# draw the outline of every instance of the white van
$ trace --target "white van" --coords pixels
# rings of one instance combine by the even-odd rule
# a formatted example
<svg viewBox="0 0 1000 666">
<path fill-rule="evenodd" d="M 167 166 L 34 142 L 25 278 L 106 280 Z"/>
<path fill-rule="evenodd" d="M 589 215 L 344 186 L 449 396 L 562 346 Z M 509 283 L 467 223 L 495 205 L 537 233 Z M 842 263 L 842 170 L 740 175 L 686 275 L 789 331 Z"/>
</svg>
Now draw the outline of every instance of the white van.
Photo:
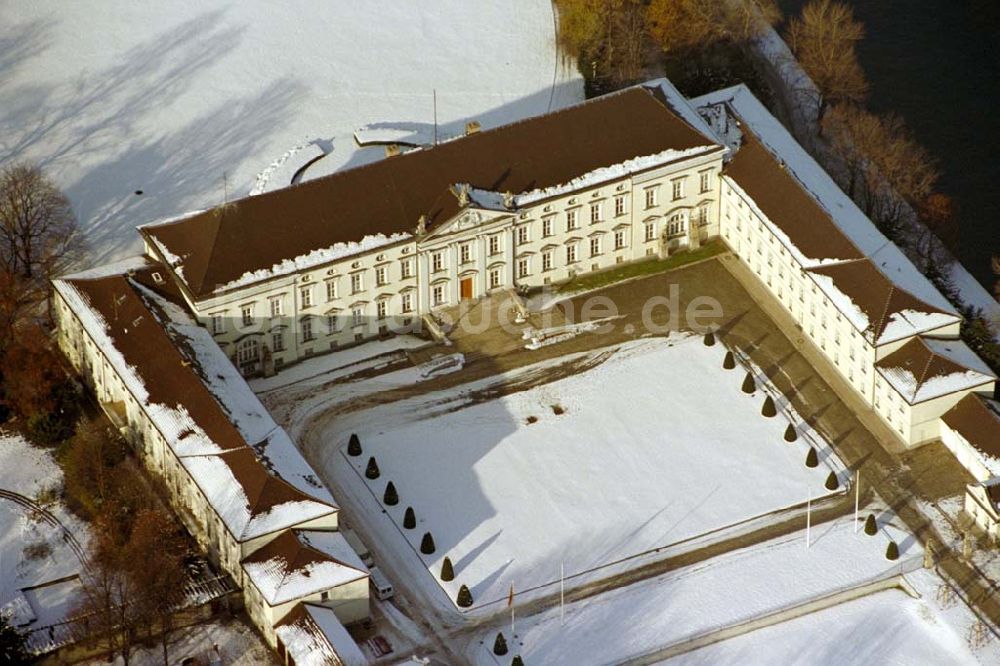
<svg viewBox="0 0 1000 666">
<path fill-rule="evenodd" d="M 376 598 L 380 600 L 386 600 L 390 598 L 394 595 L 394 588 L 385 575 L 376 567 L 370 568 L 370 585 L 375 594 Z"/>
</svg>

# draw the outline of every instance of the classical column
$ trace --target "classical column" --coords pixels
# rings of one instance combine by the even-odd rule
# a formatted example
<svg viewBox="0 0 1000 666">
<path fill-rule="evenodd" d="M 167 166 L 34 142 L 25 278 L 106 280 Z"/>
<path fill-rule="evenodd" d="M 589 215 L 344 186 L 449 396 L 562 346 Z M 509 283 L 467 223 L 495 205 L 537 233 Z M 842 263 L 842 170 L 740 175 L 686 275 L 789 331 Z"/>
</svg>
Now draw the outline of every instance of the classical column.
<svg viewBox="0 0 1000 666">
<path fill-rule="evenodd" d="M 431 311 L 430 292 L 430 283 L 428 257 L 428 252 L 423 250 L 418 249 L 416 253 L 415 259 L 417 266 L 417 311 L 419 315 L 427 314 Z"/>
<path fill-rule="evenodd" d="M 503 279 L 504 286 L 510 288 L 514 284 L 513 280 L 515 272 L 514 259 L 514 242 L 515 236 L 513 224 L 503 231 L 503 249 L 505 269 Z"/>
</svg>

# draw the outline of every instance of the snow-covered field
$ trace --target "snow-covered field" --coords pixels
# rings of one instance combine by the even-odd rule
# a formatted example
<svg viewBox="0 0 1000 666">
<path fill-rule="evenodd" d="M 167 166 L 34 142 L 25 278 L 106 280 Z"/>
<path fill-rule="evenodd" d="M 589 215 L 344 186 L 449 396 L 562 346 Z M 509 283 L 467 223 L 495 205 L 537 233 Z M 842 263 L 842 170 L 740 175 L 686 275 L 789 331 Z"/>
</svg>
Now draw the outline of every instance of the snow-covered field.
<svg viewBox="0 0 1000 666">
<path fill-rule="evenodd" d="M 548 0 L 520 0 L 514 3 L 407 0 L 275 3 L 266 0 L 138 3 L 121 0 L 65 3 L 58 0 L 4 3 L 0 37 L 0 163 L 15 159 L 33 160 L 50 172 L 70 197 L 97 260 L 126 256 L 140 247 L 134 226 L 247 194 L 258 175 L 296 146 L 307 145 L 274 169 L 265 189 L 286 185 L 297 164 L 317 154 L 313 143 L 329 154 L 308 171 L 312 176 L 383 156 L 381 146 L 358 151 L 352 133 L 367 123 L 400 122 L 421 130 L 433 125 L 435 90 L 442 135 L 454 134 L 468 118 L 478 118 L 485 128 L 582 100 L 582 83 L 573 63 L 556 52 L 552 6 Z"/>
<path fill-rule="evenodd" d="M 700 337 L 644 339 L 606 350 L 604 362 L 582 373 L 490 401 L 490 382 L 481 382 L 334 418 L 315 453 L 337 489 L 351 493 L 364 507 L 367 528 L 378 531 L 379 550 L 406 554 L 412 578 L 427 579 L 429 568 L 435 579 L 446 554 L 454 564 L 457 579 L 443 585 L 453 600 L 461 583 L 469 586 L 478 606 L 505 598 L 511 583 L 520 594 L 558 581 L 562 565 L 571 584 L 612 574 L 612 569 L 592 570 L 775 512 L 829 494 L 823 485 L 831 467 L 805 468 L 806 437 L 790 444 L 782 439 L 788 418 L 761 416 L 763 392 L 741 393 L 744 370 L 722 370 L 724 346 L 705 347 Z M 390 479 L 399 491 L 400 505 L 388 508 L 391 525 L 382 513 L 381 497 Z M 351 432 L 359 433 L 364 455 L 350 459 L 344 447 Z M 423 533 L 430 531 L 438 549 L 430 557 L 416 555 Z M 382 476 L 374 482 L 362 478 L 369 455 L 376 457 Z M 418 529 L 401 528 L 405 507 L 415 508 Z M 523 372 L 543 375 L 555 366 L 547 365 Z M 836 465 L 825 447 L 819 452 L 825 463 Z M 724 408 L 726 419 L 706 416 Z"/>
<path fill-rule="evenodd" d="M 0 610 L 13 615 L 15 623 L 29 629 L 58 623 L 70 615 L 79 598 L 80 586 L 77 578 L 82 568 L 79 558 L 64 540 L 62 528 L 51 524 L 23 506 L 5 497 L 0 497 Z M 19 494 L 42 505 L 85 546 L 88 533 L 87 527 L 68 512 L 61 503 L 43 500 L 47 491 L 60 489 L 63 475 L 48 451 L 31 446 L 23 437 L 0 432 L 0 489 Z"/>
</svg>

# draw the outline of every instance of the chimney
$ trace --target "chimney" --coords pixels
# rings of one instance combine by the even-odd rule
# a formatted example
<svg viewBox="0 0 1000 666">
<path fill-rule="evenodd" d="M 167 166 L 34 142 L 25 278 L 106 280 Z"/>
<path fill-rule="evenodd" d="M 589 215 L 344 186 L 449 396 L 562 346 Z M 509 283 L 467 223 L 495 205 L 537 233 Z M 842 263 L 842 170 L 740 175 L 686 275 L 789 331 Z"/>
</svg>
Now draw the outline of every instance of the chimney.
<svg viewBox="0 0 1000 666">
<path fill-rule="evenodd" d="M 465 135 L 468 136 L 478 133 L 481 129 L 481 126 L 479 122 L 475 120 L 473 120 L 466 123 L 465 128 Z"/>
<path fill-rule="evenodd" d="M 514 195 L 511 191 L 507 191 L 503 193 L 502 198 L 503 206 L 508 210 L 514 208 Z"/>
<path fill-rule="evenodd" d="M 385 157 L 392 157 L 396 156 L 400 154 L 400 149 L 398 144 L 385 144 Z"/>
</svg>

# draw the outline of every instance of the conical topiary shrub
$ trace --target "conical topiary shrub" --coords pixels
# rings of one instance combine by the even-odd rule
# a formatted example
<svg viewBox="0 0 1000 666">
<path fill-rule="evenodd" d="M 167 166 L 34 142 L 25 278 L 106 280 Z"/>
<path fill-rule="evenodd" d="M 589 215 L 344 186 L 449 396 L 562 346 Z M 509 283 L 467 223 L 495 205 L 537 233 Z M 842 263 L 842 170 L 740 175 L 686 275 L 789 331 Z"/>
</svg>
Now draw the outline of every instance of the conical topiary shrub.
<svg viewBox="0 0 1000 666">
<path fill-rule="evenodd" d="M 430 532 L 426 532 L 423 537 L 421 543 L 420 549 L 423 554 L 428 555 L 433 554 L 436 549 L 433 538 Z"/>
<path fill-rule="evenodd" d="M 494 644 L 493 651 L 495 655 L 502 656 L 507 654 L 508 650 L 506 642 L 502 632 L 498 632 Z"/>
<path fill-rule="evenodd" d="M 796 441 L 798 437 L 795 427 L 790 423 L 789 423 L 785 430 L 784 435 L 784 440 L 787 442 L 792 442 Z"/>
<path fill-rule="evenodd" d="M 512 666 L 524 666 L 524 664 L 523 660 L 520 655 L 516 655 L 513 659 L 511 665 Z"/>
<path fill-rule="evenodd" d="M 878 526 L 874 514 L 869 514 L 866 519 L 864 529 L 865 534 L 872 536 L 876 535 L 878 531 Z"/>
<path fill-rule="evenodd" d="M 446 556 L 443 561 L 440 576 L 441 580 L 446 582 L 454 580 L 454 572 L 452 563 L 449 557 Z"/>
<path fill-rule="evenodd" d="M 769 418 L 773 417 L 777 415 L 775 404 L 771 396 L 769 395 L 766 397 L 762 407 L 761 414 L 766 417 Z"/>
<path fill-rule="evenodd" d="M 359 438 L 358 438 L 357 434 L 352 434 L 350 437 L 347 451 L 349 455 L 354 457 L 358 456 L 362 454 L 362 450 Z"/>
<path fill-rule="evenodd" d="M 805 463 L 808 468 L 814 468 L 818 466 L 819 462 L 817 453 L 815 448 L 810 447 L 809 451 L 807 455 Z"/>
<path fill-rule="evenodd" d="M 736 365 L 735 357 L 732 351 L 728 351 L 725 356 L 723 364 L 723 368 L 728 370 L 730 369 L 734 369 Z"/>
<path fill-rule="evenodd" d="M 404 516 L 403 523 L 403 527 L 407 529 L 411 529 L 415 528 L 416 524 L 415 513 L 412 507 L 407 507 Z"/>
<path fill-rule="evenodd" d="M 383 500 L 385 505 L 392 506 L 397 505 L 399 501 L 398 493 L 392 481 L 387 484 L 384 494 Z"/>
<path fill-rule="evenodd" d="M 839 487 L 839 483 L 836 475 L 832 470 L 826 479 L 825 484 L 826 489 L 833 491 Z"/>
<path fill-rule="evenodd" d="M 460 588 L 457 597 L 457 603 L 458 607 L 467 608 L 473 605 L 473 598 L 470 591 L 467 586 L 463 584 Z"/>
<path fill-rule="evenodd" d="M 899 551 L 897 543 L 894 541 L 890 541 L 887 547 L 886 554 L 886 559 L 893 561 L 899 559 Z"/>
<path fill-rule="evenodd" d="M 380 475 L 380 471 L 376 461 L 374 457 L 370 457 L 366 468 L 365 475 L 368 479 L 372 480 L 377 479 Z"/>
<path fill-rule="evenodd" d="M 742 387 L 743 392 L 748 394 L 753 393 L 756 389 L 755 381 L 751 373 L 748 372 L 743 382 Z"/>
<path fill-rule="evenodd" d="M 704 336 L 704 342 L 705 346 L 712 346 L 716 343 L 714 332 L 710 331 Z"/>
</svg>

